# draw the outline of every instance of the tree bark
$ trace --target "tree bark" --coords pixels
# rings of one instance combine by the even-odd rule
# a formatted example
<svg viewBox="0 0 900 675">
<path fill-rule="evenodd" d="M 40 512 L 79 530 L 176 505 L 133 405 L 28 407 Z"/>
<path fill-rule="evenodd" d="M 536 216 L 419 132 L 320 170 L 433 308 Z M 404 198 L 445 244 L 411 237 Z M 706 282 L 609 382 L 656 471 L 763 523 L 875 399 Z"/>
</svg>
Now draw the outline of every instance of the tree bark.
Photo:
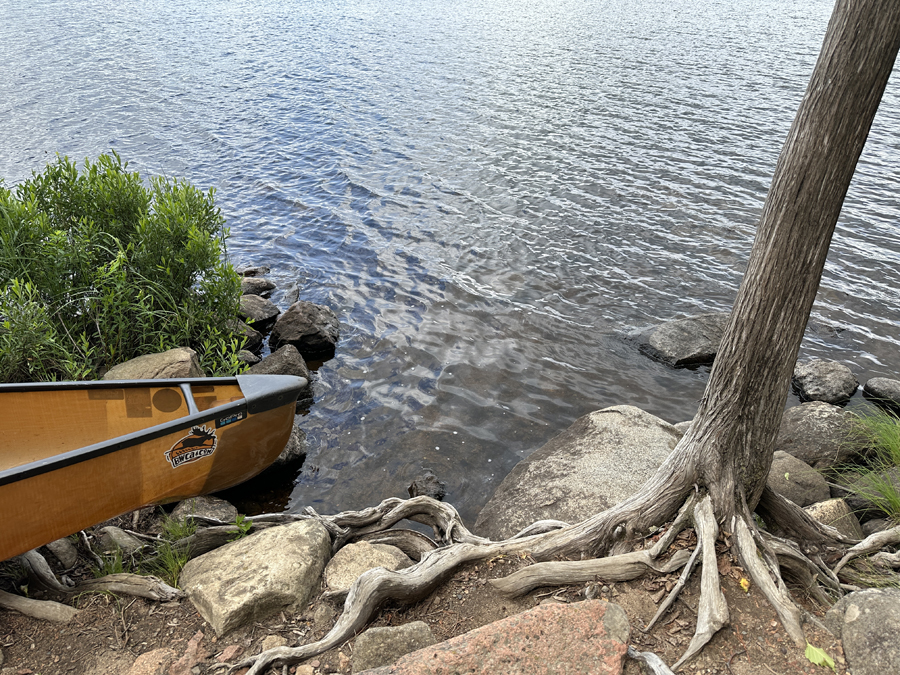
<svg viewBox="0 0 900 675">
<path fill-rule="evenodd" d="M 789 388 L 790 379 L 819 283 L 838 216 L 900 46 L 900 3 L 896 0 L 837 0 L 817 64 L 778 161 L 758 227 L 750 260 L 695 420 L 680 445 L 698 451 L 697 464 L 704 484 L 710 489 L 719 523 L 726 524 L 740 509 L 743 500 L 752 511 L 761 496 L 772 460 L 772 450 Z"/>
</svg>

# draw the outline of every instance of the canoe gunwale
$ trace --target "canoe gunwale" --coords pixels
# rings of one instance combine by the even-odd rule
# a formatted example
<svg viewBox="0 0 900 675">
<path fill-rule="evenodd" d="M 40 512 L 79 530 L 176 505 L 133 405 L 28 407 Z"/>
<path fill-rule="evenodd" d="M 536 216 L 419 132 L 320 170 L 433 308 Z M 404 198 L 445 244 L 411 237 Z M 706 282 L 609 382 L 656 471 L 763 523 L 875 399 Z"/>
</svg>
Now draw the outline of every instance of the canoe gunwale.
<svg viewBox="0 0 900 675">
<path fill-rule="evenodd" d="M 305 378 L 276 375 L 242 375 L 225 378 L 197 378 L 142 380 L 116 380 L 71 382 L 52 382 L 13 384 L 0 384 L 0 393 L 9 392 L 51 391 L 61 389 L 105 389 L 167 387 L 182 390 L 187 402 L 191 399 L 180 385 L 238 385 L 245 397 L 201 412 L 191 413 L 179 418 L 108 440 L 0 471 L 0 487 L 86 461 L 176 433 L 194 426 L 240 413 L 253 415 L 286 405 L 295 405 L 298 393 L 309 384 Z"/>
</svg>

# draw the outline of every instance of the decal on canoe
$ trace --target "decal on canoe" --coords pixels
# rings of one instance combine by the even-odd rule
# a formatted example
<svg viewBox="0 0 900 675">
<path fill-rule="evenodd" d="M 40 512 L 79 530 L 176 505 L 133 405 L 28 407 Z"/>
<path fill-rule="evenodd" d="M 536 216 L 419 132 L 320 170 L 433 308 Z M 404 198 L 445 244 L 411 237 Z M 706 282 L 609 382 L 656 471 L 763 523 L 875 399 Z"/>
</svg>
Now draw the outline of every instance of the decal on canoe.
<svg viewBox="0 0 900 675">
<path fill-rule="evenodd" d="M 195 461 L 213 454 L 217 446 L 217 439 L 215 431 L 203 426 L 193 426 L 189 435 L 182 438 L 169 450 L 165 452 L 165 456 L 173 468 Z"/>
<path fill-rule="evenodd" d="M 216 419 L 215 425 L 217 429 L 218 428 L 234 423 L 238 422 L 246 418 L 246 411 L 240 411 L 221 418 Z"/>
</svg>

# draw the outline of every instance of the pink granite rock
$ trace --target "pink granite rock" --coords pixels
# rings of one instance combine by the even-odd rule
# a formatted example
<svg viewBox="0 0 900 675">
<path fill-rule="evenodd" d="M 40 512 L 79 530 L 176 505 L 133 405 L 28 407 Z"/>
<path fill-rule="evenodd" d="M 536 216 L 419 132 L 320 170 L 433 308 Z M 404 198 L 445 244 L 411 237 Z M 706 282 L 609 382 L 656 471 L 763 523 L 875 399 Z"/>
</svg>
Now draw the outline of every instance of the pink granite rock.
<svg viewBox="0 0 900 675">
<path fill-rule="evenodd" d="M 590 600 L 572 604 L 542 605 L 525 612 L 487 625 L 447 641 L 403 656 L 394 665 L 363 671 L 367 675 L 453 675 L 474 673 L 514 675 L 574 674 L 621 675 L 630 633 L 627 617 L 620 606 L 600 600 Z"/>
</svg>

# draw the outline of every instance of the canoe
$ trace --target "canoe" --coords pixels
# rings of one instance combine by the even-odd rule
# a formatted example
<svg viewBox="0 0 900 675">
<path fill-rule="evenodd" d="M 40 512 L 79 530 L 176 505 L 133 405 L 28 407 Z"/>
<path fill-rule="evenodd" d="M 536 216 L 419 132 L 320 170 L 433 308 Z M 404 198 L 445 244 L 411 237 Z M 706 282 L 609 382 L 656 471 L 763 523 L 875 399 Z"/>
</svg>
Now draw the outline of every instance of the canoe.
<svg viewBox="0 0 900 675">
<path fill-rule="evenodd" d="M 162 504 L 225 489 L 249 479 L 270 465 L 282 452 L 290 436 L 298 393 L 308 384 L 305 378 L 283 375 L 244 375 L 226 378 L 0 384 L 0 562 L 113 517 L 147 505 Z"/>
</svg>

